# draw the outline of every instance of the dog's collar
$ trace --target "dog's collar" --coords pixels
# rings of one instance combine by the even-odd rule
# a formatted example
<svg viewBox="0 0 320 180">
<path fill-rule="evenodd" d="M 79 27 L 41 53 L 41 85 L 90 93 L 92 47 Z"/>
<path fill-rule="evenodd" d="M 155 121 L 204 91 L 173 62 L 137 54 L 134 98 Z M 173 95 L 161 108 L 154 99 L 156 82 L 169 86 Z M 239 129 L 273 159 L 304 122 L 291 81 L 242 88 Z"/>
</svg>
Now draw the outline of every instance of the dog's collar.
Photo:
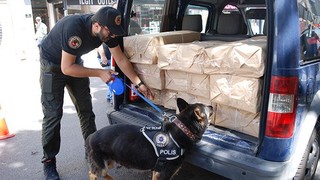
<svg viewBox="0 0 320 180">
<path fill-rule="evenodd" d="M 172 122 L 176 124 L 178 128 L 182 130 L 184 133 L 185 134 L 193 141 L 196 141 L 196 136 L 190 131 L 188 127 L 187 127 L 177 118 L 175 118 Z"/>
</svg>

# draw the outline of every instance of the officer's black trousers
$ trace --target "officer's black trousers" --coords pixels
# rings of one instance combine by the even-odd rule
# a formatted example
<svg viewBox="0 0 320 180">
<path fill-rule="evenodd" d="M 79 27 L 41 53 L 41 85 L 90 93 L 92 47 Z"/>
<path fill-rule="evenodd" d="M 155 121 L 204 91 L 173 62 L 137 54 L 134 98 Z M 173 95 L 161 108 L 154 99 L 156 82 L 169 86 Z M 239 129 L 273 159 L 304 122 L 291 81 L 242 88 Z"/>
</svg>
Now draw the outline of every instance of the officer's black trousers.
<svg viewBox="0 0 320 180">
<path fill-rule="evenodd" d="M 58 154 L 60 147 L 61 140 L 60 133 L 60 124 L 63 113 L 64 89 L 66 87 L 74 105 L 76 109 L 80 122 L 82 133 L 84 140 L 92 133 L 96 131 L 95 116 L 92 110 L 92 98 L 90 92 L 89 82 L 89 78 L 77 78 L 69 76 L 64 75 L 61 70 L 60 65 L 56 65 L 47 61 L 47 60 L 41 58 L 40 61 L 41 65 L 40 76 L 40 83 L 42 92 L 41 96 L 41 100 L 44 117 L 43 116 L 42 131 L 42 143 L 44 156 L 42 161 L 54 158 Z"/>
</svg>

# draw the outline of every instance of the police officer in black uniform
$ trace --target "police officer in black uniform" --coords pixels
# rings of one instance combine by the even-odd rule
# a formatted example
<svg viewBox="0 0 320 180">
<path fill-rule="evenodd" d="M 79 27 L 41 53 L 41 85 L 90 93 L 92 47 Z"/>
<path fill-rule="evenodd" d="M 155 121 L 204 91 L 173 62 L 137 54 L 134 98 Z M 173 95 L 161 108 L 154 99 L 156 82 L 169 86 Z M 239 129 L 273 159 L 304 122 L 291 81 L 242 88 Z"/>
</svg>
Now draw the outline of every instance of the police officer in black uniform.
<svg viewBox="0 0 320 180">
<path fill-rule="evenodd" d="M 40 52 L 41 73 L 40 77 L 41 91 L 42 89 L 41 100 L 44 117 L 42 127 L 42 138 L 44 173 L 46 179 L 59 179 L 59 175 L 56 169 L 56 160 L 55 156 L 58 154 L 60 147 L 60 123 L 63 113 L 63 106 L 64 88 L 66 87 L 71 98 L 76 108 L 80 121 L 83 138 L 85 139 L 92 133 L 96 131 L 95 116 L 92 110 L 92 104 L 89 85 L 89 77 L 99 77 L 102 81 L 107 83 L 113 79 L 112 74 L 117 74 L 117 72 L 107 69 L 97 69 L 84 67 L 81 56 L 100 46 L 104 42 L 108 45 L 110 51 L 119 67 L 128 78 L 137 86 L 139 91 L 150 100 L 154 98 L 149 88 L 145 86 L 134 71 L 131 64 L 120 48 L 117 37 L 125 33 L 121 25 L 121 16 L 119 11 L 111 7 L 102 7 L 96 14 L 76 15 L 67 16 L 57 22 L 57 23 L 44 40 Z"/>
</svg>

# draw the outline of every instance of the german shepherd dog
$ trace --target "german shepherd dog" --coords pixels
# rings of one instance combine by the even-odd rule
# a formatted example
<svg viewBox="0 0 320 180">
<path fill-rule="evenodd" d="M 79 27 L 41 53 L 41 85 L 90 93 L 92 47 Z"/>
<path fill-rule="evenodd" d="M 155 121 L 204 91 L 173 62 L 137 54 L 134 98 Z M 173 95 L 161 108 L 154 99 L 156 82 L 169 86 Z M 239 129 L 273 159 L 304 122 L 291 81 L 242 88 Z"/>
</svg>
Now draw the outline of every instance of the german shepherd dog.
<svg viewBox="0 0 320 180">
<path fill-rule="evenodd" d="M 184 100 L 178 97 L 177 104 L 180 113 L 176 115 L 175 119 L 171 121 L 164 121 L 162 126 L 156 127 L 142 128 L 138 126 L 125 124 L 110 125 L 99 130 L 92 134 L 87 138 L 86 143 L 89 167 L 89 180 L 96 180 L 99 176 L 108 179 L 114 179 L 107 173 L 107 169 L 112 168 L 115 163 L 117 163 L 128 168 L 144 170 L 153 170 L 152 180 L 167 180 L 172 178 L 179 170 L 183 162 L 184 157 L 183 152 L 191 149 L 193 145 L 201 140 L 203 134 L 207 128 L 210 122 L 210 117 L 213 113 L 213 107 L 204 105 L 199 103 L 193 104 L 189 104 Z M 174 141 L 170 144 L 175 144 L 178 149 L 165 149 L 169 141 Z M 145 136 L 147 129 L 148 129 L 155 134 L 152 139 Z M 156 150 L 159 146 L 160 150 Z M 151 141 L 155 142 L 152 145 Z"/>
</svg>

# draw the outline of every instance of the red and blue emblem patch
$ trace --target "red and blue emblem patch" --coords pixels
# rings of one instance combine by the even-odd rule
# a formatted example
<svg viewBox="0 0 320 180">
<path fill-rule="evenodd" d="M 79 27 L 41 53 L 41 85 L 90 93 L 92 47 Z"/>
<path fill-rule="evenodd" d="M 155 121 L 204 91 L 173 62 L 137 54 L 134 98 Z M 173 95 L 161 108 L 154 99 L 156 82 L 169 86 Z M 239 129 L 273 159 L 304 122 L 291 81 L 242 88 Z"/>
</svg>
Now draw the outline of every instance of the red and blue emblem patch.
<svg viewBox="0 0 320 180">
<path fill-rule="evenodd" d="M 69 47 L 73 49 L 76 49 L 80 47 L 82 43 L 82 41 L 80 37 L 76 36 L 73 36 L 69 38 L 68 43 Z"/>
</svg>

